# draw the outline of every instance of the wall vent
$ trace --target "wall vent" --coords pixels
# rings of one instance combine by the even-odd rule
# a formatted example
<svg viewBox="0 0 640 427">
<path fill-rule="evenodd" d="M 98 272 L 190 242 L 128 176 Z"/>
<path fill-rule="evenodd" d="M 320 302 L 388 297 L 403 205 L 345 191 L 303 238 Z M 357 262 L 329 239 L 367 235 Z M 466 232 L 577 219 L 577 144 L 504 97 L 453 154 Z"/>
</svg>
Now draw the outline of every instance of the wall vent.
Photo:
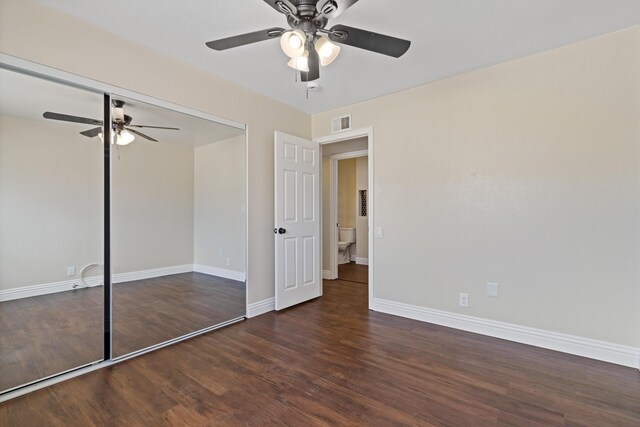
<svg viewBox="0 0 640 427">
<path fill-rule="evenodd" d="M 339 117 L 333 118 L 331 122 L 332 126 L 331 133 L 335 133 L 348 130 L 351 130 L 351 115 L 345 115 Z"/>
</svg>

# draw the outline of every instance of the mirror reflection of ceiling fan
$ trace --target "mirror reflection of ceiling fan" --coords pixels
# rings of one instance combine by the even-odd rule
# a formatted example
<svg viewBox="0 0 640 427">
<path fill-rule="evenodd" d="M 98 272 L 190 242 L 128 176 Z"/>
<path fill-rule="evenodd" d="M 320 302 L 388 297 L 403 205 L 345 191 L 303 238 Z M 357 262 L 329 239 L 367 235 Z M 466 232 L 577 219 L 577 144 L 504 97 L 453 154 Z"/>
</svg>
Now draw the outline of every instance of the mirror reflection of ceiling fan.
<svg viewBox="0 0 640 427">
<path fill-rule="evenodd" d="M 278 12 L 285 15 L 291 30 L 276 27 L 212 41 L 205 43 L 209 48 L 220 51 L 279 37 L 282 49 L 291 59 L 287 65 L 301 72 L 301 81 L 306 82 L 318 80 L 320 66 L 328 65 L 337 57 L 340 50 L 339 44 L 351 46 L 397 58 L 403 55 L 410 47 L 411 41 L 343 25 L 336 25 L 326 30 L 328 20 L 336 18 L 347 9 L 355 4 L 358 0 L 263 0 Z"/>
<path fill-rule="evenodd" d="M 124 114 L 124 108 L 125 102 L 120 100 L 113 100 L 112 117 L 112 139 L 110 143 L 120 145 L 127 145 L 134 141 L 136 135 L 152 142 L 157 142 L 159 141 L 133 128 L 146 128 L 170 130 L 180 130 L 180 128 L 130 124 L 133 119 L 131 116 Z M 102 131 L 103 121 L 99 120 L 75 116 L 52 112 L 44 112 L 43 117 L 48 119 L 93 125 L 97 127 L 84 131 L 80 132 L 80 134 L 90 138 L 98 136 L 102 140 Z"/>
</svg>

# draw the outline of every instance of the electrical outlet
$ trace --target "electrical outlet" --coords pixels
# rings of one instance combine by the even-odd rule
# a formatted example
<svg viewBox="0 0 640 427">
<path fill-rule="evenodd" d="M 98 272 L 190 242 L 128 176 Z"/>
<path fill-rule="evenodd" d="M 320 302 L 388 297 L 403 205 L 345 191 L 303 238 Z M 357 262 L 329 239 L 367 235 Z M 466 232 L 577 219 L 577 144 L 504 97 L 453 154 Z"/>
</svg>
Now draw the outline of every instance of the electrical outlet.
<svg viewBox="0 0 640 427">
<path fill-rule="evenodd" d="M 459 306 L 464 307 L 468 307 L 469 303 L 469 298 L 467 293 L 459 293 Z"/>
<path fill-rule="evenodd" d="M 226 265 L 229 266 L 231 265 L 231 258 L 227 258 L 226 261 Z"/>
<path fill-rule="evenodd" d="M 496 283 L 487 282 L 487 296 L 492 297 L 498 297 L 498 284 Z"/>
<path fill-rule="evenodd" d="M 74 276 L 76 273 L 76 267 L 74 266 L 69 266 L 67 269 L 67 276 Z"/>
<path fill-rule="evenodd" d="M 375 228 L 375 237 L 378 238 L 383 238 L 384 236 L 384 234 L 383 227 L 379 226 Z"/>
</svg>

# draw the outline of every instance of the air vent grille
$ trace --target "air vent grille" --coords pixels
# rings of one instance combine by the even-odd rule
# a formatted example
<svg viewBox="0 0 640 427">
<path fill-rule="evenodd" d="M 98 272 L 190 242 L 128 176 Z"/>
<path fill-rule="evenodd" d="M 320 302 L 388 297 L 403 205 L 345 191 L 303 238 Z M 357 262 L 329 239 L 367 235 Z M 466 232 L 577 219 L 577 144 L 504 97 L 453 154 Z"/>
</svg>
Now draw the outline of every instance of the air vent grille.
<svg viewBox="0 0 640 427">
<path fill-rule="evenodd" d="M 343 131 L 350 130 L 351 128 L 351 115 L 346 115 L 338 117 L 332 119 L 332 130 L 331 128 L 332 133 L 335 133 Z"/>
</svg>

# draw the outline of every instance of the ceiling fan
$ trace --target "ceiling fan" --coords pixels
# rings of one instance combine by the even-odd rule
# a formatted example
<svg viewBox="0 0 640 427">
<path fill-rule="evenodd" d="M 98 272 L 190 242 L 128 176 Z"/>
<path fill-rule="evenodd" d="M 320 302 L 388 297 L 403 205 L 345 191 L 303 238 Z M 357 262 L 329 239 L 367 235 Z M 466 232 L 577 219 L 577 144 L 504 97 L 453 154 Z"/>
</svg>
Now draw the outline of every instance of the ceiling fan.
<svg viewBox="0 0 640 427">
<path fill-rule="evenodd" d="M 334 19 L 359 0 L 263 0 L 277 11 L 285 15 L 291 30 L 276 27 L 208 42 L 206 44 L 209 48 L 220 51 L 257 42 L 280 37 L 282 50 L 291 58 L 287 65 L 301 72 L 301 80 L 306 82 L 318 79 L 320 65 L 325 66 L 331 63 L 339 54 L 341 48 L 337 44 L 347 45 L 398 58 L 410 48 L 410 41 L 343 25 L 335 25 L 329 29 L 325 29 L 329 19 Z"/>
<path fill-rule="evenodd" d="M 112 144 L 123 145 L 129 145 L 135 138 L 135 134 L 152 142 L 157 142 L 159 141 L 143 133 L 131 128 L 147 128 L 171 130 L 180 130 L 180 128 L 130 124 L 133 119 L 131 116 L 124 114 L 124 108 L 125 102 L 121 100 L 112 100 L 112 119 Z M 44 118 L 63 121 L 93 125 L 98 127 L 83 131 L 79 134 L 89 137 L 94 137 L 99 136 L 102 140 L 102 131 L 103 121 L 99 120 L 75 116 L 52 112 L 45 112 L 43 115 Z"/>
</svg>

